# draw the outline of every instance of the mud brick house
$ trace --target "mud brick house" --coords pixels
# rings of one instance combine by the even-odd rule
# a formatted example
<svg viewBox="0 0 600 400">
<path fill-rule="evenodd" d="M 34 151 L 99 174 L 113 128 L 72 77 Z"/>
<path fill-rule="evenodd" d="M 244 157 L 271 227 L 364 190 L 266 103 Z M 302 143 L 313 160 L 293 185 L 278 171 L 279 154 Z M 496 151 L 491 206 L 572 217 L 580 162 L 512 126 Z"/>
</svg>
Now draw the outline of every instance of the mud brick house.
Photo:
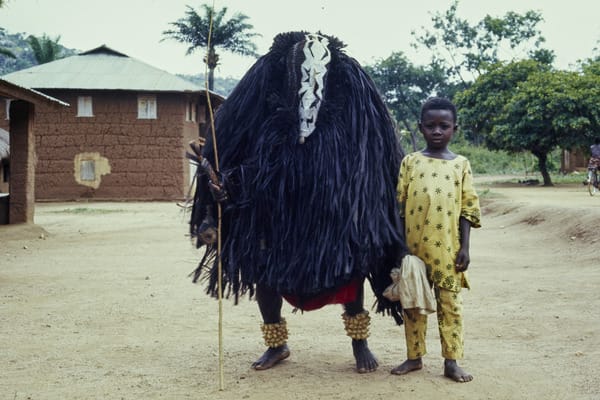
<svg viewBox="0 0 600 400">
<path fill-rule="evenodd" d="M 190 185 L 193 168 L 185 157 L 189 142 L 204 132 L 208 114 L 206 92 L 202 87 L 137 60 L 103 45 L 80 54 L 5 75 L 3 79 L 25 87 L 29 87 L 70 104 L 64 110 L 41 105 L 36 111 L 35 145 L 37 157 L 35 173 L 35 198 L 42 201 L 95 199 L 100 200 L 180 200 L 184 198 Z M 223 101 L 223 97 L 210 91 L 210 103 L 215 109 Z"/>
<path fill-rule="evenodd" d="M 37 110 L 43 108 L 48 110 L 66 108 L 68 104 L 52 98 L 34 90 L 28 89 L 0 79 L 0 104 L 6 105 L 0 109 L 0 225 L 23 223 L 33 223 L 35 187 L 35 131 L 34 115 Z"/>
<path fill-rule="evenodd" d="M 8 131 L 4 129 L 0 128 L 0 195 L 10 192 L 9 191 L 10 161 L 10 135 Z"/>
</svg>

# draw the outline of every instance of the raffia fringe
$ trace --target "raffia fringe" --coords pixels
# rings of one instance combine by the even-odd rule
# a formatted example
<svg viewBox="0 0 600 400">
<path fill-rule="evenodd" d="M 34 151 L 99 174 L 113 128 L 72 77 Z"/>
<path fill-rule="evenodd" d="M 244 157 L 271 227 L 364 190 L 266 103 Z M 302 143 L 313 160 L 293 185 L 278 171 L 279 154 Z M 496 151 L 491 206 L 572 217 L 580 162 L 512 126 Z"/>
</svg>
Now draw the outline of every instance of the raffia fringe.
<svg viewBox="0 0 600 400">
<path fill-rule="evenodd" d="M 368 311 L 364 311 L 354 316 L 350 316 L 346 313 L 342 314 L 342 317 L 347 335 L 353 339 L 360 340 L 368 339 L 369 335 L 370 316 Z"/>
</svg>

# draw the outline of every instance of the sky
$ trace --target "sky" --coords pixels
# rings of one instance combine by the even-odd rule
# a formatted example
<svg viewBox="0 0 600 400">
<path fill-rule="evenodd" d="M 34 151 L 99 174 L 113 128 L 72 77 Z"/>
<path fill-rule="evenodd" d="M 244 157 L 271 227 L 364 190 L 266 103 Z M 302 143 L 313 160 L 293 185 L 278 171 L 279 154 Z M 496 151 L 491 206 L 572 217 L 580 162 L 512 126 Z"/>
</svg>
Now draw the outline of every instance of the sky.
<svg viewBox="0 0 600 400">
<path fill-rule="evenodd" d="M 319 31 L 337 37 L 347 44 L 347 53 L 363 64 L 371 64 L 387 57 L 394 51 L 403 51 L 414 64 L 424 64 L 428 61 L 425 52 L 418 52 L 410 46 L 414 41 L 411 31 L 422 32 L 422 27 L 431 28 L 431 13 L 446 11 L 453 2 L 450 0 L 371 0 L 367 1 L 343 0 L 101 0 L 5 0 L 5 6 L 0 11 L 0 26 L 10 33 L 45 34 L 53 38 L 60 36 L 60 44 L 66 47 L 84 51 L 105 45 L 146 63 L 174 74 L 197 74 L 205 71 L 202 50 L 186 55 L 187 46 L 172 39 L 164 39 L 163 32 L 171 28 L 169 24 L 185 16 L 186 4 L 196 8 L 201 4 L 214 4 L 216 9 L 228 7 L 228 17 L 238 12 L 247 15 L 256 32 L 262 36 L 254 38 L 259 54 L 267 53 L 275 34 L 294 30 Z M 520 13 L 530 10 L 541 11 L 544 21 L 538 26 L 546 40 L 545 47 L 555 51 L 557 69 L 573 69 L 576 61 L 591 56 L 593 48 L 600 47 L 600 0 L 459 0 L 458 15 L 474 24 L 487 15 L 502 17 L 510 10 Z M 215 72 L 217 76 L 240 78 L 256 60 L 220 52 L 221 64 Z"/>
</svg>

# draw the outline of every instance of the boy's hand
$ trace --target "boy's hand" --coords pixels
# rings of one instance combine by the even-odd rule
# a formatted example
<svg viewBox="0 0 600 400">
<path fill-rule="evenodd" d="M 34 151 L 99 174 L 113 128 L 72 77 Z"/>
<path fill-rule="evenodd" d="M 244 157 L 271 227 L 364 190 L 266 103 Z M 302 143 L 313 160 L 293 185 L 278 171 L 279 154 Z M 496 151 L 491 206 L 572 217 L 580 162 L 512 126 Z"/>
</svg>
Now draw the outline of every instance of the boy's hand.
<svg viewBox="0 0 600 400">
<path fill-rule="evenodd" d="M 457 255 L 455 266 L 457 272 L 463 272 L 467 270 L 470 263 L 470 258 L 468 250 L 461 248 Z"/>
</svg>

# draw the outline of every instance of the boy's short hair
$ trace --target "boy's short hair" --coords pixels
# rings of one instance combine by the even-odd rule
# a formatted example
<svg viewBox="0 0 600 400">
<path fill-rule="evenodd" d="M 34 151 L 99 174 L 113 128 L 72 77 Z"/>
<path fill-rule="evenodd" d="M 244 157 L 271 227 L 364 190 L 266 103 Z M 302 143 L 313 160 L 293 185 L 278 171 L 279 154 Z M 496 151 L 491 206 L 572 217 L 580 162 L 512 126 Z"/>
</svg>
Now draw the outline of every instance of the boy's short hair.
<svg viewBox="0 0 600 400">
<path fill-rule="evenodd" d="M 421 108 L 420 120 L 422 121 L 425 113 L 430 110 L 450 110 L 453 116 L 455 124 L 457 120 L 457 111 L 455 105 L 451 101 L 446 98 L 440 97 L 429 97 L 423 104 Z"/>
</svg>

